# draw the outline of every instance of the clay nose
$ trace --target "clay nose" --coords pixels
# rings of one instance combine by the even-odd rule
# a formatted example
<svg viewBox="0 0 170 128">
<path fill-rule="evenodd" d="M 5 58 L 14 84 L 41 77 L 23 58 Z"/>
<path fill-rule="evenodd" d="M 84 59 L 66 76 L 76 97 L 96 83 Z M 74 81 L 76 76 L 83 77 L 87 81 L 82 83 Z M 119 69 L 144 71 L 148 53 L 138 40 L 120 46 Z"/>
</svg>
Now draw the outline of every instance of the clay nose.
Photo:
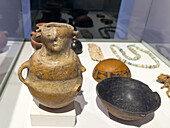
<svg viewBox="0 0 170 128">
<path fill-rule="evenodd" d="M 54 42 L 54 44 L 57 44 L 58 38 L 59 37 L 55 37 Z"/>
</svg>

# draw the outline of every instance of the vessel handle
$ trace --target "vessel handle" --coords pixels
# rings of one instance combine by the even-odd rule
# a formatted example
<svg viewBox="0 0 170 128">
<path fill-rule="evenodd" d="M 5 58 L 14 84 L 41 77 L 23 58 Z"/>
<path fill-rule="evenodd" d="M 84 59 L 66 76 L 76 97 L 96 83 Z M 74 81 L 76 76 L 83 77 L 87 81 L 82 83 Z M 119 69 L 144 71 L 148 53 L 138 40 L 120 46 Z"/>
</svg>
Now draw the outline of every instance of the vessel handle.
<svg viewBox="0 0 170 128">
<path fill-rule="evenodd" d="M 81 69 L 81 71 L 84 72 L 86 71 L 86 69 L 82 64 Z"/>
<path fill-rule="evenodd" d="M 20 67 L 18 71 L 18 76 L 21 82 L 22 82 L 26 85 L 28 86 L 29 85 L 28 82 L 26 82 L 22 75 L 22 73 L 23 69 L 28 68 L 29 68 L 29 61 L 27 61 L 23 63 Z"/>
</svg>

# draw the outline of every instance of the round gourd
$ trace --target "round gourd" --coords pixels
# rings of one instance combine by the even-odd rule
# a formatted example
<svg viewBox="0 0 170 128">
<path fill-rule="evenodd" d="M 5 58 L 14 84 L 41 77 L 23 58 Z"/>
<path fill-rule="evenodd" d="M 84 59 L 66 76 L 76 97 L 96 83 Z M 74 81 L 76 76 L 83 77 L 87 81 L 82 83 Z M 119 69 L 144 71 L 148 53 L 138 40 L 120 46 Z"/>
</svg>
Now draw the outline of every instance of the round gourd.
<svg viewBox="0 0 170 128">
<path fill-rule="evenodd" d="M 119 60 L 115 59 L 106 59 L 98 63 L 95 67 L 93 71 L 93 75 L 92 73 L 94 79 L 98 82 L 99 82 L 104 79 L 112 77 L 129 77 L 130 79 L 131 75 L 129 68 L 124 64 L 124 63 Z"/>
</svg>

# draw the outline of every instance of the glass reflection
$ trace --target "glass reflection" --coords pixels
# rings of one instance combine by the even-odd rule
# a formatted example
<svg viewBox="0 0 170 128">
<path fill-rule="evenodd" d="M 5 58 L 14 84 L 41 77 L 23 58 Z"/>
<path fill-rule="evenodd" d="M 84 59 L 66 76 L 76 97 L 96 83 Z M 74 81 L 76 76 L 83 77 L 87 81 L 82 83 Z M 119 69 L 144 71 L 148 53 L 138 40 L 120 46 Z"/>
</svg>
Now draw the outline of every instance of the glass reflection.
<svg viewBox="0 0 170 128">
<path fill-rule="evenodd" d="M 36 24 L 41 23 L 56 22 L 67 23 L 73 26 L 75 30 L 77 30 L 80 32 L 78 36 L 78 38 L 90 39 L 99 38 L 108 39 L 112 39 L 114 38 L 115 30 L 117 24 L 117 20 L 121 3 L 121 0 L 92 0 L 94 1 L 86 0 L 82 1 L 76 0 L 47 0 L 35 1 L 31 0 L 31 10 L 32 30 L 34 31 L 37 29 Z"/>
<path fill-rule="evenodd" d="M 0 95 L 1 95 L 7 79 L 9 75 L 15 60 L 18 52 L 21 47 L 24 38 L 22 12 L 21 5 L 21 1 L 19 1 L 13 0 L 15 1 L 7 0 L 1 0 L 0 3 Z"/>
</svg>

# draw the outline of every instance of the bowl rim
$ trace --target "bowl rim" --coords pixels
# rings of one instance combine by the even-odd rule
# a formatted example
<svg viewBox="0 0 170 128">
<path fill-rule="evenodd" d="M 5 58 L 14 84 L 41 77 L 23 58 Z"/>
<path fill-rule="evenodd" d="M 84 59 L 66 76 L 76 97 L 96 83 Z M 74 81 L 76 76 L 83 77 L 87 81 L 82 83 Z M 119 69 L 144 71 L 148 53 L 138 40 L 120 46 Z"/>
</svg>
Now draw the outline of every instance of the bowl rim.
<svg viewBox="0 0 170 128">
<path fill-rule="evenodd" d="M 142 82 L 138 80 L 132 78 L 126 77 L 110 77 L 112 78 L 108 78 L 104 79 L 97 84 L 96 89 L 97 96 L 104 102 L 112 107 L 116 109 L 130 114 L 137 115 L 145 115 L 146 117 L 146 115 L 155 111 L 159 108 L 161 104 L 161 100 L 160 96 L 157 92 L 153 92 L 149 87 L 149 86 Z M 158 104 L 154 109 L 144 112 L 136 112 L 130 111 L 123 109 L 119 108 L 116 106 L 115 106 L 107 101 L 101 97 L 98 91 L 102 82 L 104 82 L 110 79 L 119 79 L 117 78 L 125 79 L 123 78 L 128 79 L 129 79 L 139 82 L 151 91 L 151 93 L 156 95 L 158 100 Z"/>
<path fill-rule="evenodd" d="M 38 42 L 33 39 L 33 36 L 31 36 L 31 41 L 35 42 L 34 43 L 42 46 L 44 44 L 42 42 Z"/>
</svg>

